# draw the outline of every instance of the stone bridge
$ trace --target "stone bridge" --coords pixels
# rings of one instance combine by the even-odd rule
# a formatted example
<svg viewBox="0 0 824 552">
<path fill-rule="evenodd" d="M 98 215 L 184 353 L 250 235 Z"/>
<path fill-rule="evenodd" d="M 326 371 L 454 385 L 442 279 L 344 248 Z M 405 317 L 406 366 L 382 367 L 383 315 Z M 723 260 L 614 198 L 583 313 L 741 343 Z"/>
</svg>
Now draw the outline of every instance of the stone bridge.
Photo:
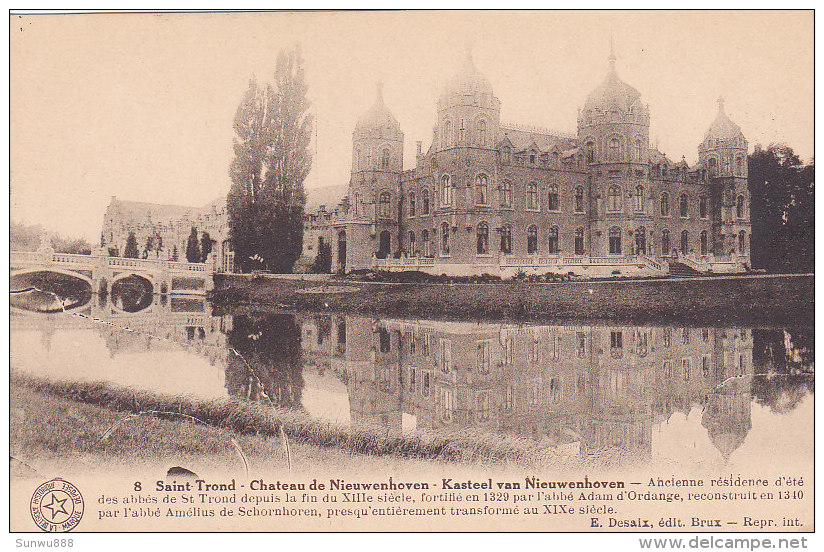
<svg viewBox="0 0 824 552">
<path fill-rule="evenodd" d="M 37 251 L 31 252 L 10 251 L 10 276 L 45 271 L 65 274 L 86 281 L 94 293 L 109 293 L 114 282 L 130 276 L 136 276 L 145 280 L 150 284 L 154 293 L 203 295 L 215 285 L 209 263 L 199 263 L 177 262 L 163 260 L 111 257 L 102 249 L 91 255 L 56 253 L 51 248 L 42 248 Z"/>
</svg>

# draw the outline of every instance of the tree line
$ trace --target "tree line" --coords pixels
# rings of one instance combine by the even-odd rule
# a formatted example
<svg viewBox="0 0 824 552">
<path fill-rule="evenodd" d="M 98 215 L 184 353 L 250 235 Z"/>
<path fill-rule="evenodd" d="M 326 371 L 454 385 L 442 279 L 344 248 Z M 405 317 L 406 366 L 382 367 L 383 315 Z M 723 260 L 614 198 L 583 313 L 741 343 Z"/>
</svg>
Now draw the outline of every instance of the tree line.
<svg viewBox="0 0 824 552">
<path fill-rule="evenodd" d="M 753 153 L 748 156 L 748 184 L 750 195 L 750 216 L 752 228 L 750 251 L 753 268 L 764 269 L 769 272 L 812 272 L 814 268 L 814 209 L 814 160 L 804 164 L 789 146 L 782 144 L 772 144 L 765 149 L 757 144 Z"/>
</svg>

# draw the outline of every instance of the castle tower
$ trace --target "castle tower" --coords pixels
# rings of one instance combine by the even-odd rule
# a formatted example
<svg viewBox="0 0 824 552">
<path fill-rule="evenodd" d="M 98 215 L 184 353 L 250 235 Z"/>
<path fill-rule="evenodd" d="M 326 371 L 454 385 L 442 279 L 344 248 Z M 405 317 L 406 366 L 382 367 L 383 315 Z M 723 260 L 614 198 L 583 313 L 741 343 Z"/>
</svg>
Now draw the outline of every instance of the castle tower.
<svg viewBox="0 0 824 552">
<path fill-rule="evenodd" d="M 591 92 L 578 116 L 578 145 L 590 170 L 592 206 L 592 248 L 595 255 L 626 255 L 636 253 L 649 254 L 652 245 L 653 195 L 648 179 L 649 147 L 649 109 L 641 101 L 641 93 L 621 80 L 615 69 L 616 57 L 611 47 L 608 59 L 608 72 L 602 83 Z M 631 239 L 634 233 L 640 237 L 639 228 L 643 228 L 644 241 Z"/>
<path fill-rule="evenodd" d="M 718 98 L 718 114 L 706 133 L 703 141 L 699 146 L 699 162 L 709 173 L 711 185 L 713 232 L 713 252 L 719 256 L 733 255 L 740 263 L 750 265 L 750 240 L 751 232 L 749 206 L 750 202 L 747 180 L 747 158 L 748 144 L 739 126 L 728 117 L 725 111 L 723 98 Z"/>
<path fill-rule="evenodd" d="M 374 243 L 367 255 L 374 253 L 380 258 L 384 258 L 398 250 L 399 219 L 401 195 L 400 190 L 400 176 L 403 169 L 403 133 L 397 120 L 385 105 L 382 93 L 382 86 L 379 82 L 374 105 L 358 119 L 353 135 L 352 168 L 349 193 L 350 205 L 350 220 L 369 223 L 370 236 L 364 236 L 366 240 L 354 243 Z"/>
</svg>

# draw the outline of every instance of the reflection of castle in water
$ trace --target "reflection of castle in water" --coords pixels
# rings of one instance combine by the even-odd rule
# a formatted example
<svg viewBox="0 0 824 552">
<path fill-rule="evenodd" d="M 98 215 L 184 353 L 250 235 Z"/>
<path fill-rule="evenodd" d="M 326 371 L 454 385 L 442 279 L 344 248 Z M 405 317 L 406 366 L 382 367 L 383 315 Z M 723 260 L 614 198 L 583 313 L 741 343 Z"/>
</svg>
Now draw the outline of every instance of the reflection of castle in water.
<svg viewBox="0 0 824 552">
<path fill-rule="evenodd" d="M 646 455 L 651 453 L 653 427 L 669 419 L 674 412 L 688 414 L 693 405 L 704 405 L 702 424 L 725 459 L 741 444 L 750 429 L 750 385 L 752 372 L 752 331 L 741 329 L 687 328 L 621 326 L 521 326 L 443 322 L 374 321 L 361 318 L 333 317 L 325 351 L 330 357 L 329 368 L 346 377 L 352 424 L 381 428 L 392 435 L 405 431 L 403 414 L 414 416 L 416 429 L 455 430 L 473 429 L 527 436 L 551 446 L 578 445 L 582 454 L 605 449 L 618 449 Z M 314 318 L 303 321 L 304 349 L 320 353 L 319 339 L 306 342 L 307 334 L 323 335 Z"/>
</svg>

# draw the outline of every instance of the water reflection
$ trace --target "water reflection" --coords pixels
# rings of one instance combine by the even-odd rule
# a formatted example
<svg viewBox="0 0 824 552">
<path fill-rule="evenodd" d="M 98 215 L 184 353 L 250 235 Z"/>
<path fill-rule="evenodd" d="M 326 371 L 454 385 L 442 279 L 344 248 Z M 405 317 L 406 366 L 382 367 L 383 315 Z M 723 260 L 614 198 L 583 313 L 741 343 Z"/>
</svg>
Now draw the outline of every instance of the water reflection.
<svg viewBox="0 0 824 552">
<path fill-rule="evenodd" d="M 59 377 L 107 379 L 124 385 L 211 397 L 228 395 L 303 410 L 314 416 L 395 435 L 414 430 L 487 432 L 528 437 L 543 445 L 584 455 L 615 451 L 648 457 L 687 437 L 682 419 L 696 420 L 690 430 L 703 432 L 721 459 L 728 459 L 744 442 L 753 427 L 753 410 L 763 408 L 777 425 L 813 391 L 813 329 L 768 329 L 576 324 L 534 325 L 379 319 L 341 315 L 250 314 L 214 316 L 203 298 L 172 297 L 164 304 L 157 298 L 140 314 L 124 315 L 121 309 L 97 298 L 84 310 L 89 318 L 12 317 L 12 366 L 40 373 L 54 362 L 30 353 L 35 349 L 50 350 L 60 332 L 79 325 L 86 333 L 72 335 L 72 343 L 90 343 L 102 336 L 111 362 L 94 361 L 82 354 L 74 364 L 61 341 Z M 33 328 L 41 334 L 39 340 L 24 337 Z M 128 354 L 128 363 L 118 363 L 116 356 Z M 108 324 L 88 322 L 96 316 Z"/>
<path fill-rule="evenodd" d="M 154 297 L 152 284 L 144 278 L 134 275 L 130 275 L 126 277 L 115 281 L 111 284 L 111 301 L 115 307 L 121 311 L 129 313 L 134 313 L 139 312 L 149 307 L 152 303 Z"/>
<path fill-rule="evenodd" d="M 72 310 L 88 304 L 91 299 L 92 291 L 90 282 L 79 277 L 57 272 L 45 271 L 35 271 L 15 274 L 10 277 L 10 305 L 14 308 L 26 311 L 45 313 L 56 313 Z"/>
</svg>

